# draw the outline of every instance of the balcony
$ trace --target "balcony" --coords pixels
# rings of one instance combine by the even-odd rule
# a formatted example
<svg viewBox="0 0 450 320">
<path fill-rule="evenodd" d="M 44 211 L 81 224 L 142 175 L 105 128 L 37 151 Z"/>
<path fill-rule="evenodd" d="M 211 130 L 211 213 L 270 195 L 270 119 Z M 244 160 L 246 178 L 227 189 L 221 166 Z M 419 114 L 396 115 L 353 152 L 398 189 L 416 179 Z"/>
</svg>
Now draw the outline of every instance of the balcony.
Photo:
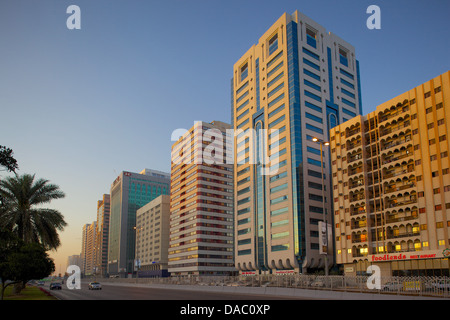
<svg viewBox="0 0 450 320">
<path fill-rule="evenodd" d="M 349 151 L 359 146 L 361 146 L 362 140 L 360 139 L 352 142 L 349 142 L 347 145 L 347 151 Z"/>
<path fill-rule="evenodd" d="M 414 181 L 411 182 L 400 186 L 398 186 L 394 184 L 389 186 L 384 189 L 384 194 L 388 194 L 393 192 L 402 191 L 408 189 L 413 188 L 416 186 Z"/>
<path fill-rule="evenodd" d="M 406 169 L 402 170 L 399 171 L 397 170 L 385 171 L 387 172 L 383 175 L 383 179 L 386 179 L 399 176 L 407 173 L 411 173 L 414 172 L 414 168 L 410 169 Z"/>
<path fill-rule="evenodd" d="M 408 232 L 388 232 L 387 234 L 387 238 L 388 240 L 392 239 L 396 239 L 401 238 L 418 236 L 420 235 L 420 231 L 410 231 Z"/>
<path fill-rule="evenodd" d="M 410 148 L 405 151 L 400 153 L 401 154 L 396 154 L 396 152 L 388 156 L 386 156 L 385 155 L 384 160 L 382 160 L 382 164 L 385 165 L 405 158 L 412 157 L 413 155 L 412 148 Z"/>
<path fill-rule="evenodd" d="M 380 130 L 380 137 L 384 136 L 391 133 L 395 132 L 404 128 L 406 128 L 410 126 L 410 121 L 408 120 L 394 126 L 388 126 L 386 129 Z"/>
<path fill-rule="evenodd" d="M 411 198 L 407 200 L 402 201 L 398 201 L 398 199 L 392 201 L 388 201 L 386 206 L 386 210 L 387 209 L 397 208 L 403 206 L 417 203 L 417 197 L 415 196 L 411 196 Z"/>
<path fill-rule="evenodd" d="M 402 216 L 401 216 L 398 214 L 393 214 L 387 215 L 386 220 L 386 224 L 393 223 L 403 222 L 408 221 L 414 220 L 419 218 L 419 216 L 417 210 L 413 211 L 408 215 Z"/>
<path fill-rule="evenodd" d="M 394 140 L 390 141 L 386 141 L 382 146 L 381 150 L 384 151 L 385 151 L 396 146 L 403 144 L 412 140 L 411 137 L 411 135 L 408 135 L 403 138 L 398 138 Z"/>
</svg>

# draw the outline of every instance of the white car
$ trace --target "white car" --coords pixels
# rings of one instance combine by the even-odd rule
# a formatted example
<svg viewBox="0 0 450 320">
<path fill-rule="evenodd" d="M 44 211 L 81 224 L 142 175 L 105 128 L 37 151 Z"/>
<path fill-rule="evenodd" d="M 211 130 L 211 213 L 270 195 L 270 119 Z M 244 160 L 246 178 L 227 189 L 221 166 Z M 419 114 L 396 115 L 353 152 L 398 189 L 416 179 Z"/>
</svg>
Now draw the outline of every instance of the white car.
<svg viewBox="0 0 450 320">
<path fill-rule="evenodd" d="M 102 288 L 101 284 L 97 282 L 91 282 L 90 284 L 89 282 L 89 286 L 88 289 L 91 290 L 101 290 Z"/>
</svg>

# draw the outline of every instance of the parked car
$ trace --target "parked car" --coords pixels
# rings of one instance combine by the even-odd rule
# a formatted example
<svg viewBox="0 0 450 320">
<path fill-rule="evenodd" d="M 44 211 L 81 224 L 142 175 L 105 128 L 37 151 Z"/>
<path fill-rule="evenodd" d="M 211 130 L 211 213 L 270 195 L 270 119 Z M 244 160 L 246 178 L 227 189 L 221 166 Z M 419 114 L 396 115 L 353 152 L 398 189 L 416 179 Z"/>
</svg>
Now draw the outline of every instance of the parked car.
<svg viewBox="0 0 450 320">
<path fill-rule="evenodd" d="M 450 280 L 440 280 L 436 282 L 433 282 L 431 286 L 437 289 L 444 290 L 450 290 Z"/>
<path fill-rule="evenodd" d="M 403 288 L 403 283 L 400 283 L 396 281 L 392 281 L 388 282 L 383 285 L 382 286 L 382 290 L 385 291 L 395 291 L 402 290 Z"/>
<path fill-rule="evenodd" d="M 89 283 L 88 289 L 91 290 L 101 290 L 102 288 L 101 284 L 97 282 L 93 282 Z"/>
<path fill-rule="evenodd" d="M 62 287 L 61 283 L 51 283 L 50 286 L 50 290 L 61 290 L 62 288 Z"/>
<path fill-rule="evenodd" d="M 45 282 L 44 281 L 40 281 L 36 284 L 39 286 L 44 286 L 45 284 Z"/>
</svg>

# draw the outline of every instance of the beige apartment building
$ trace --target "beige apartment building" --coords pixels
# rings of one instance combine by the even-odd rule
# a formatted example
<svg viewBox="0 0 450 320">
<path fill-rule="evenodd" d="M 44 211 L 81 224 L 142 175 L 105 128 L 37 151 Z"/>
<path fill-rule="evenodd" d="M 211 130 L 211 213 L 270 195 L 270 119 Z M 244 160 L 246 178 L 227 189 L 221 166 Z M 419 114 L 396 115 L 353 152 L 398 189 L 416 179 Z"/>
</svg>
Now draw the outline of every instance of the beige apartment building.
<svg viewBox="0 0 450 320">
<path fill-rule="evenodd" d="M 170 195 L 161 195 L 136 211 L 136 249 L 135 258 L 139 263 L 139 277 L 163 277 L 168 276 L 168 256 L 169 236 L 170 206 Z"/>
<path fill-rule="evenodd" d="M 226 164 L 227 155 L 224 149 L 233 147 L 226 144 L 226 130 L 230 129 L 230 125 L 219 121 L 207 122 L 196 122 L 192 128 L 184 133 L 172 147 L 171 187 L 170 204 L 170 237 L 168 269 L 171 275 L 222 275 L 234 271 L 233 250 L 233 173 L 232 164 Z"/>
<path fill-rule="evenodd" d="M 450 71 L 443 74 L 378 106 L 375 111 L 363 116 L 358 116 L 330 130 L 334 220 L 334 229 L 336 262 L 343 265 L 345 274 L 365 274 L 368 266 L 373 264 L 379 266 L 383 275 L 449 275 L 450 177 L 449 139 L 450 135 Z"/>
</svg>

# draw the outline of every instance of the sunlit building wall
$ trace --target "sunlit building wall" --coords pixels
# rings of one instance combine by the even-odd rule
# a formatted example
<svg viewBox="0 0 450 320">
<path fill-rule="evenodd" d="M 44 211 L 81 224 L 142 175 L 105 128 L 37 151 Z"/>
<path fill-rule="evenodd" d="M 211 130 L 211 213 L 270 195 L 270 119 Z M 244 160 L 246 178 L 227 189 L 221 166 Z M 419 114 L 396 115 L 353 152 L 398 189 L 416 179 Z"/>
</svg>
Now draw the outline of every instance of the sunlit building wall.
<svg viewBox="0 0 450 320">
<path fill-rule="evenodd" d="M 325 146 L 323 153 L 325 195 L 322 195 L 322 172 L 320 146 L 311 140 L 315 137 L 328 142 L 328 133 L 331 128 L 361 113 L 359 66 L 353 46 L 303 14 L 297 11 L 292 14 L 283 14 L 234 65 L 232 83 L 232 123 L 235 130 L 234 178 L 235 182 L 235 234 L 236 266 L 239 271 L 246 274 L 300 272 L 304 273 L 325 268 L 325 256 L 320 254 L 319 227 L 325 209 L 327 224 L 332 224 L 332 211 L 329 149 Z M 331 244 L 328 248 L 328 268 L 334 263 Z M 252 139 L 252 129 L 256 133 Z"/>
<path fill-rule="evenodd" d="M 375 111 L 363 116 L 356 117 L 330 130 L 335 240 L 336 262 L 343 265 L 346 274 L 365 274 L 367 267 L 372 264 L 380 265 L 383 275 L 448 275 L 450 215 L 450 160 L 449 156 L 450 118 L 450 72 L 447 72 L 376 107 Z"/>
</svg>

